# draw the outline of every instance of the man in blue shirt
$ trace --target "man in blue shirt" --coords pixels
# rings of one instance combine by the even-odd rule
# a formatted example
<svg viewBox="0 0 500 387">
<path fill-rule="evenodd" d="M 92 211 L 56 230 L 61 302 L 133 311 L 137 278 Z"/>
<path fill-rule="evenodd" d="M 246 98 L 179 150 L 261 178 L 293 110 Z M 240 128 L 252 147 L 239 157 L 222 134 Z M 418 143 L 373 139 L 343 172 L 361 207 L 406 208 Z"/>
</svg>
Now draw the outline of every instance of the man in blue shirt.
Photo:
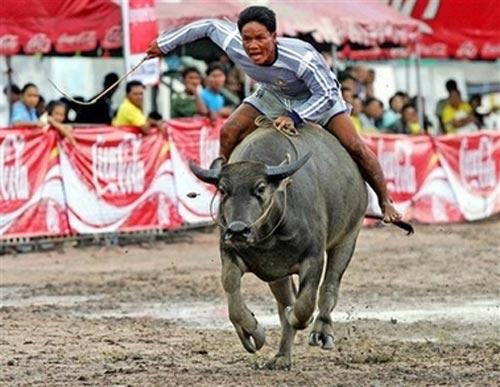
<svg viewBox="0 0 500 387">
<path fill-rule="evenodd" d="M 243 137 L 255 128 L 255 118 L 263 114 L 274 119 L 275 125 L 280 128 L 297 126 L 306 121 L 317 123 L 335 135 L 357 164 L 364 178 L 377 194 L 379 203 L 384 215 L 384 220 L 388 222 L 399 220 L 401 216 L 391 203 L 381 167 L 373 153 L 358 135 L 350 118 L 348 108 L 341 95 L 340 86 L 335 76 L 328 67 L 319 53 L 309 44 L 298 39 L 277 38 L 275 13 L 267 7 L 253 6 L 247 8 L 240 13 L 237 25 L 227 21 L 212 19 L 200 20 L 162 34 L 150 44 L 147 53 L 150 58 L 164 55 L 179 46 L 203 38 L 207 37 L 223 49 L 232 61 L 243 69 L 251 78 L 260 83 L 259 89 L 245 100 L 230 116 L 221 129 L 221 154 L 227 158 Z"/>
</svg>

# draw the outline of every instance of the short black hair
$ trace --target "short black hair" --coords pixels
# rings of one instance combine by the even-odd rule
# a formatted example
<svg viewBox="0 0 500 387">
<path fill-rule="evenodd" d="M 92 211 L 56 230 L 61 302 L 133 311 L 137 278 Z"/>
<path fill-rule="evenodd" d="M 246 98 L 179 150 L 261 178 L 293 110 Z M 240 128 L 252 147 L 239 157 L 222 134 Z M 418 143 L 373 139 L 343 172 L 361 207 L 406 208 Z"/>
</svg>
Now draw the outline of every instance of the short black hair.
<svg viewBox="0 0 500 387">
<path fill-rule="evenodd" d="M 405 104 L 402 108 L 401 113 L 402 113 L 406 110 L 410 108 L 414 108 L 412 109 L 416 110 L 416 106 L 415 105 L 411 103 L 409 103 Z"/>
<path fill-rule="evenodd" d="M 12 85 L 6 85 L 3 89 L 3 93 L 7 95 L 9 91 L 12 94 L 17 94 L 17 95 L 21 94 L 21 91 L 19 87 L 15 84 L 10 84 Z"/>
<path fill-rule="evenodd" d="M 143 88 L 145 88 L 145 87 L 142 82 L 135 80 L 131 80 L 133 81 L 129 81 L 126 85 L 126 94 L 129 94 L 133 87 L 139 86 Z"/>
<path fill-rule="evenodd" d="M 242 11 L 239 15 L 237 23 L 240 33 L 242 29 L 247 23 L 256 22 L 265 26 L 267 30 L 271 33 L 276 32 L 276 16 L 273 10 L 263 6 L 250 6 Z"/>
<path fill-rule="evenodd" d="M 446 81 L 445 86 L 447 91 L 449 92 L 453 90 L 458 90 L 458 86 L 456 81 L 454 79 L 450 79 Z"/>
<path fill-rule="evenodd" d="M 384 108 L 384 105 L 382 101 L 377 98 L 373 97 L 369 97 L 365 100 L 364 105 L 364 107 L 366 107 L 370 104 L 375 101 L 376 102 L 383 108 Z"/>
<path fill-rule="evenodd" d="M 36 85 L 33 83 L 26 83 L 21 90 L 21 94 L 24 94 L 29 88 L 33 87 L 38 89 Z"/>
<path fill-rule="evenodd" d="M 350 80 L 355 81 L 355 79 L 349 72 L 343 71 L 340 74 L 339 72 L 338 81 L 341 83 L 347 80 Z"/>
<path fill-rule="evenodd" d="M 51 100 L 47 105 L 45 109 L 48 114 L 48 115 L 52 115 L 53 112 L 56 107 L 61 106 L 65 108 L 66 111 L 67 109 L 67 107 L 65 103 L 59 100 Z"/>
<path fill-rule="evenodd" d="M 201 74 L 197 67 L 191 66 L 190 67 L 186 67 L 182 72 L 182 78 L 185 79 L 188 74 L 194 72 L 198 74 L 201 78 Z"/>
<path fill-rule="evenodd" d="M 225 70 L 223 65 L 218 62 L 214 62 L 210 63 L 206 71 L 206 75 L 208 76 L 214 71 L 219 70 L 223 72 L 225 75 Z"/>
<path fill-rule="evenodd" d="M 116 73 L 112 72 L 107 74 L 106 74 L 104 78 L 103 85 L 106 88 L 110 87 L 113 84 L 118 81 L 119 77 Z"/>
</svg>

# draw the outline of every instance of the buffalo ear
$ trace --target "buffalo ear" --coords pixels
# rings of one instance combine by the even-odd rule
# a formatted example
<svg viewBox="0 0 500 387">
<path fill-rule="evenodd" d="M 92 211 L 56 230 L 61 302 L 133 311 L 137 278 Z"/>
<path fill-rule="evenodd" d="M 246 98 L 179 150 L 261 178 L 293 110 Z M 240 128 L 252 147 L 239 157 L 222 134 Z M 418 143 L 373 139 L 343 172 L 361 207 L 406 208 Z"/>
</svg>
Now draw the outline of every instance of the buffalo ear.
<svg viewBox="0 0 500 387">
<path fill-rule="evenodd" d="M 292 175 L 306 163 L 312 155 L 312 152 L 308 152 L 308 153 L 299 159 L 287 164 L 276 166 L 266 166 L 266 175 L 270 181 L 277 180 L 281 180 L 288 177 Z"/>
<path fill-rule="evenodd" d="M 191 159 L 189 163 L 189 166 L 194 175 L 199 179 L 209 184 L 216 185 L 218 184 L 220 177 L 221 167 L 222 169 L 222 161 L 226 160 L 223 158 L 219 164 L 218 160 L 222 158 L 218 158 L 212 162 L 210 169 L 204 169 L 195 164 Z"/>
</svg>

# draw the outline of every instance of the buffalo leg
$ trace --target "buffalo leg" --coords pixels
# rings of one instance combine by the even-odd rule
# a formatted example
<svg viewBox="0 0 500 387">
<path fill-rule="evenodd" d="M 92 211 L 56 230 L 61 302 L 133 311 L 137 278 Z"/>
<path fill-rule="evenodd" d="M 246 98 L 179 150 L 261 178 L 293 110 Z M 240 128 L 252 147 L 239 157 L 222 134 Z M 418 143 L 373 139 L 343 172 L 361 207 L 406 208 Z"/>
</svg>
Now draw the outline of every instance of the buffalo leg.
<svg viewBox="0 0 500 387">
<path fill-rule="evenodd" d="M 253 353 L 260 349 L 265 344 L 265 334 L 264 330 L 259 324 L 255 318 L 253 313 L 249 310 L 244 301 L 241 292 L 241 278 L 244 272 L 235 262 L 231 257 L 222 253 L 222 284 L 227 297 L 228 305 L 229 317 L 244 347 L 248 352 Z"/>
<path fill-rule="evenodd" d="M 298 296 L 293 306 L 286 307 L 285 312 L 285 316 L 292 327 L 298 330 L 306 328 L 310 324 L 315 307 L 317 295 L 317 291 L 321 276 L 323 264 L 323 254 L 318 254 L 304 259 L 300 266 L 299 273 L 299 278 L 300 284 Z"/>
<path fill-rule="evenodd" d="M 294 284 L 291 276 L 269 283 L 270 288 L 277 302 L 278 309 L 281 326 L 281 336 L 278 353 L 266 364 L 266 368 L 277 369 L 290 369 L 292 364 L 292 351 L 293 343 L 296 331 L 289 323 L 285 316 L 285 309 L 290 306 L 292 306 L 295 300 Z"/>
<path fill-rule="evenodd" d="M 327 251 L 327 262 L 324 280 L 320 289 L 318 304 L 319 313 L 314 323 L 310 336 L 309 345 L 322 345 L 322 349 L 332 349 L 334 344 L 334 339 L 331 314 L 337 303 L 341 279 L 350 261 L 353 254 L 358 233 L 357 232 L 345 242 Z"/>
</svg>

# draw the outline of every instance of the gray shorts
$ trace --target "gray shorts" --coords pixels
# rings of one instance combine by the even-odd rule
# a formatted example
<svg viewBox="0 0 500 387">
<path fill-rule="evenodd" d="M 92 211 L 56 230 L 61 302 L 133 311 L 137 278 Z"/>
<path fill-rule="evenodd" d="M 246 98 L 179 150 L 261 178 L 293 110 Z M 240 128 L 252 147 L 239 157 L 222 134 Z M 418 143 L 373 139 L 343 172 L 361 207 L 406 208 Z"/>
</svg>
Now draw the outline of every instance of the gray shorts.
<svg viewBox="0 0 500 387">
<path fill-rule="evenodd" d="M 279 116 L 285 116 L 296 107 L 301 105 L 309 98 L 297 99 L 288 99 L 281 96 L 279 97 L 269 90 L 262 88 L 258 88 L 253 94 L 246 98 L 243 102 L 248 104 L 257 110 L 262 114 L 270 118 L 276 118 Z M 339 114 L 349 111 L 347 105 L 343 100 L 341 96 L 339 96 L 339 100 L 333 107 L 322 114 L 315 122 L 321 126 L 326 127 L 331 118 Z"/>
</svg>

